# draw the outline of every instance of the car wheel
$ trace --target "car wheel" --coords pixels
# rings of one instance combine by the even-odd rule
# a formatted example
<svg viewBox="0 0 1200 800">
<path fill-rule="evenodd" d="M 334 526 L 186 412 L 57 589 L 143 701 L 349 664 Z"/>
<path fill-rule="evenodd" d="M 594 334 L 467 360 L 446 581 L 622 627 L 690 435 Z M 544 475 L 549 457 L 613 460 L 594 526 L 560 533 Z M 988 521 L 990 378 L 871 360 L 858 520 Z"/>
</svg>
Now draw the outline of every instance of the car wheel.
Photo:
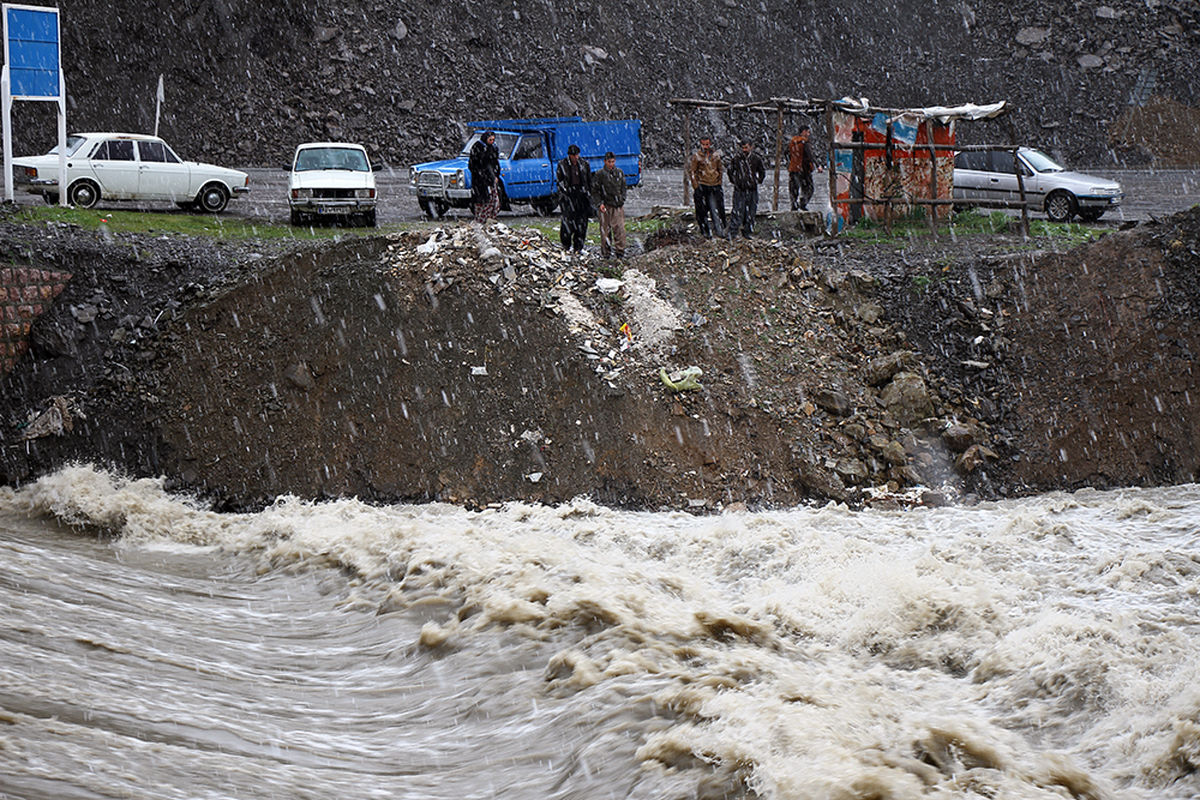
<svg viewBox="0 0 1200 800">
<path fill-rule="evenodd" d="M 434 218 L 435 214 L 434 202 L 428 199 L 422 198 L 419 201 L 419 205 L 426 218 L 431 220 Z"/>
<path fill-rule="evenodd" d="M 377 222 L 376 209 L 372 209 L 363 213 L 363 221 L 366 227 L 376 227 Z"/>
<path fill-rule="evenodd" d="M 47 193 L 42 195 L 44 202 L 48 205 L 57 205 L 59 202 L 59 196 L 57 193 L 51 194 Z"/>
<path fill-rule="evenodd" d="M 302 213 L 296 210 L 291 210 L 290 215 L 290 221 L 292 226 L 300 226 L 304 223 L 304 218 Z"/>
<path fill-rule="evenodd" d="M 80 208 L 89 209 L 93 207 L 99 202 L 101 195 L 98 185 L 89 180 L 80 180 L 71 186 L 68 191 L 68 200 L 71 205 Z"/>
<path fill-rule="evenodd" d="M 511 205 L 507 195 L 506 191 L 502 182 L 497 182 L 498 192 L 498 210 L 511 211 Z"/>
<path fill-rule="evenodd" d="M 1082 209 L 1078 212 L 1081 219 L 1086 222 L 1094 222 L 1101 218 L 1104 213 L 1104 209 Z"/>
<path fill-rule="evenodd" d="M 437 218 L 442 219 L 445 215 L 450 207 L 450 205 L 443 201 L 435 201 L 434 206 Z"/>
<path fill-rule="evenodd" d="M 553 215 L 557 206 L 557 201 L 553 199 L 543 200 L 532 203 L 532 207 L 536 213 L 542 216 L 549 216 Z"/>
<path fill-rule="evenodd" d="M 1074 196 L 1068 192 L 1062 190 L 1058 190 L 1051 193 L 1047 198 L 1045 204 L 1045 212 L 1050 220 L 1057 223 L 1066 223 L 1077 213 L 1077 205 Z"/>
<path fill-rule="evenodd" d="M 204 212 L 215 214 L 224 210 L 229 200 L 229 195 L 225 188 L 219 184 L 213 183 L 203 187 L 195 201 Z"/>
</svg>

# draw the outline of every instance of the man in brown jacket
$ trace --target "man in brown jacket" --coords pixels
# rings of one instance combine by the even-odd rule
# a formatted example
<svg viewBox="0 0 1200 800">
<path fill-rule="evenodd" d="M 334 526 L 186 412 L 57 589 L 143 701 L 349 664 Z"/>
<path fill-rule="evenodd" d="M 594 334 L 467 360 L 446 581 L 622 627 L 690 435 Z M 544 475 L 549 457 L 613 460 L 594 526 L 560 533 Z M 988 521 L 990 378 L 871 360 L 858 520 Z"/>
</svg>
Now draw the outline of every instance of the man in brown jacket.
<svg viewBox="0 0 1200 800">
<path fill-rule="evenodd" d="M 718 237 L 724 237 L 726 220 L 722 188 L 723 167 L 720 155 L 713 149 L 711 139 L 707 136 L 700 139 L 700 148 L 692 157 L 688 164 L 687 171 L 694 189 L 693 193 L 697 225 L 704 236 L 709 239 L 714 231 Z M 711 217 L 711 229 L 709 222 Z"/>
<path fill-rule="evenodd" d="M 789 190 L 791 201 L 791 210 L 806 210 L 809 201 L 814 193 L 813 172 L 816 163 L 809 144 L 810 130 L 809 125 L 802 125 L 797 135 L 791 138 L 788 145 L 789 160 L 788 164 L 789 180 Z"/>
</svg>

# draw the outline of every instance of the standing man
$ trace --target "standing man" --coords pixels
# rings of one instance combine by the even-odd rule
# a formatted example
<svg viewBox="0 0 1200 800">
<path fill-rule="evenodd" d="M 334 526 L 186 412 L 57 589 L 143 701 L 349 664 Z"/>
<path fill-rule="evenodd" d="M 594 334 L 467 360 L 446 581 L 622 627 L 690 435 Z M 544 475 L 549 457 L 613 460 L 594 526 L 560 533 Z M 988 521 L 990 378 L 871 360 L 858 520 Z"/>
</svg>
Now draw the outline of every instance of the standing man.
<svg viewBox="0 0 1200 800">
<path fill-rule="evenodd" d="M 701 232 L 706 238 L 710 238 L 714 230 L 718 237 L 725 237 L 725 215 L 722 183 L 723 165 L 719 154 L 713 150 L 711 139 L 707 136 L 700 139 L 700 148 L 692 157 L 688 165 L 688 173 L 694 188 L 695 211 L 697 224 Z"/>
<path fill-rule="evenodd" d="M 791 201 L 791 210 L 805 210 L 814 192 L 813 171 L 816 166 L 809 143 L 810 129 L 808 125 L 802 125 L 797 135 L 792 137 L 788 144 L 789 160 L 788 168 L 789 174 L 789 189 Z"/>
<path fill-rule="evenodd" d="M 500 173 L 499 152 L 495 144 L 495 133 L 489 129 L 472 146 L 467 164 L 471 175 L 473 209 L 476 220 L 481 222 L 497 218 L 499 208 L 498 181 Z"/>
<path fill-rule="evenodd" d="M 765 168 L 761 158 L 753 150 L 753 144 L 748 140 L 741 142 L 741 152 L 732 159 L 729 169 L 729 175 L 733 188 L 733 201 L 732 222 L 730 228 L 730 238 L 736 236 L 740 230 L 744 238 L 750 238 L 758 204 L 758 187 L 765 178 Z"/>
<path fill-rule="evenodd" d="M 604 166 L 596 176 L 595 189 L 598 202 L 601 240 L 601 256 L 607 258 L 614 252 L 617 258 L 623 258 L 625 251 L 626 239 L 624 206 L 627 190 L 626 178 L 622 170 L 616 167 L 614 153 L 610 151 L 604 155 Z"/>
<path fill-rule="evenodd" d="M 591 196 L 593 180 L 590 167 L 586 160 L 579 158 L 580 148 L 575 143 L 568 146 L 568 155 L 558 163 L 556 174 L 558 186 L 561 215 L 560 238 L 564 250 L 581 252 L 585 243 L 591 210 Z"/>
</svg>

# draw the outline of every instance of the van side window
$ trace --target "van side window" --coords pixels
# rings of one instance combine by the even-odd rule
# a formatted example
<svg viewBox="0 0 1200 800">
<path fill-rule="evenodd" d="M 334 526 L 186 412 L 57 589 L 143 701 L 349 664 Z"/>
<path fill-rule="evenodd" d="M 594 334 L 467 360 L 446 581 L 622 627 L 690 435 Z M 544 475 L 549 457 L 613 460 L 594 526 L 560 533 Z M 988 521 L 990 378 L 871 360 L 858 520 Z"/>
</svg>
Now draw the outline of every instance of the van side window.
<svg viewBox="0 0 1200 800">
<path fill-rule="evenodd" d="M 522 137 L 515 154 L 514 158 L 519 159 L 543 158 L 543 145 L 541 136 L 533 135 L 527 135 Z"/>
</svg>

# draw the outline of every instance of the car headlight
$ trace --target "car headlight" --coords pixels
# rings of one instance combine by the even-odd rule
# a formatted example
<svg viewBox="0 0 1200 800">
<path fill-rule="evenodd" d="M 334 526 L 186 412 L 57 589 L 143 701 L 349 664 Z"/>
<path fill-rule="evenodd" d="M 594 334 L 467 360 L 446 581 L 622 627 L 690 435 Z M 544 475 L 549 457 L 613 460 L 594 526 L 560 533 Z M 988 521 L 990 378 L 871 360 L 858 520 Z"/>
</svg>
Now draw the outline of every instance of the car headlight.
<svg viewBox="0 0 1200 800">
<path fill-rule="evenodd" d="M 410 184 L 415 187 L 418 182 L 418 174 L 417 170 L 409 169 Z"/>
<path fill-rule="evenodd" d="M 361 188 L 355 190 L 355 196 L 359 199 L 367 199 L 374 198 L 375 194 L 375 188 Z"/>
<path fill-rule="evenodd" d="M 463 170 L 459 169 L 449 178 L 449 185 L 452 187 L 460 186 L 464 185 L 465 178 Z"/>
<path fill-rule="evenodd" d="M 312 197 L 312 188 L 298 188 L 291 190 L 291 195 L 293 199 L 308 199 Z"/>
<path fill-rule="evenodd" d="M 1119 194 L 1119 190 L 1111 187 L 1092 187 L 1090 191 L 1093 194 L 1103 196 L 1114 196 Z"/>
</svg>

